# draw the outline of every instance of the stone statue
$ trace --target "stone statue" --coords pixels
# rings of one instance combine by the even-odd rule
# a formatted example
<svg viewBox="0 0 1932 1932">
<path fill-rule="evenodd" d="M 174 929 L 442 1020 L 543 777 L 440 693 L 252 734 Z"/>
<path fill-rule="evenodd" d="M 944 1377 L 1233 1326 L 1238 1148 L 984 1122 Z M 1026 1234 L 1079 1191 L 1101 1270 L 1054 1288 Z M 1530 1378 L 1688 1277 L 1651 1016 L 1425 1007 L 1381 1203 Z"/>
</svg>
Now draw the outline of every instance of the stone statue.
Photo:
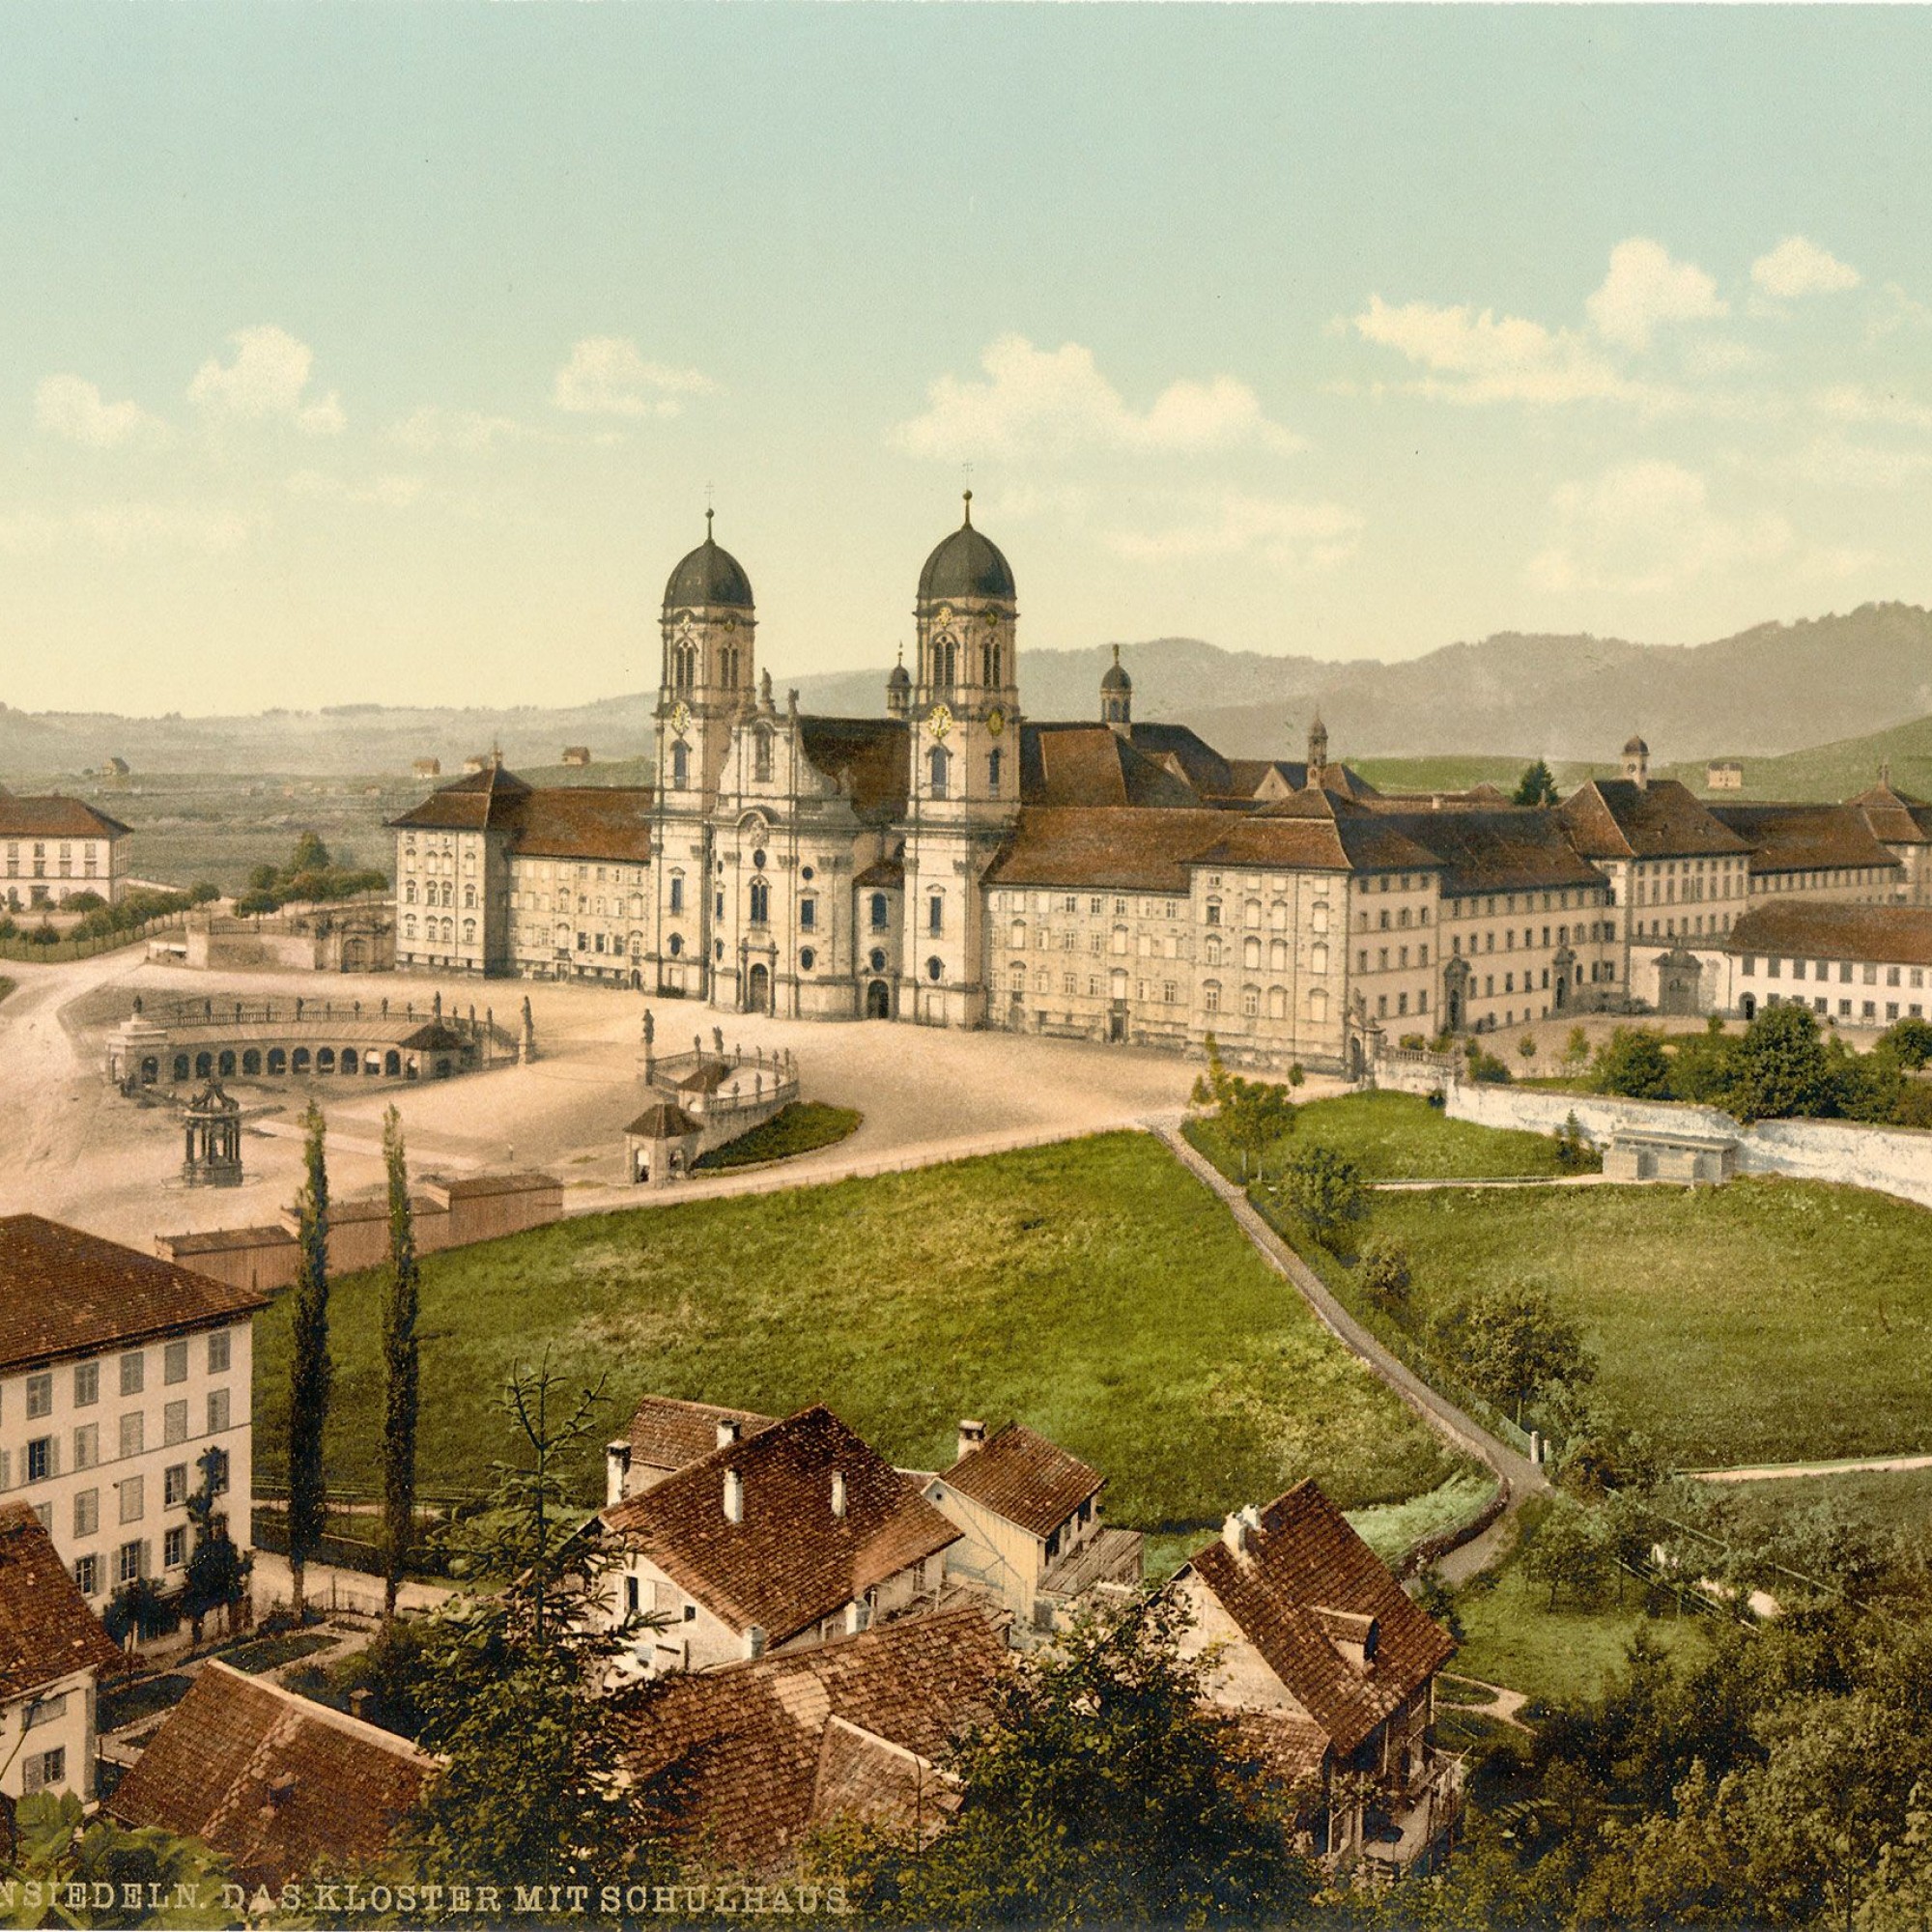
<svg viewBox="0 0 1932 1932">
<path fill-rule="evenodd" d="M 655 1034 L 654 1015 L 647 1008 L 643 1012 L 641 1026 L 641 1037 L 643 1045 L 648 1049 L 653 1046 Z"/>
<path fill-rule="evenodd" d="M 714 1026 L 713 1031 L 714 1050 L 721 1058 L 724 1052 L 722 1027 Z"/>
</svg>

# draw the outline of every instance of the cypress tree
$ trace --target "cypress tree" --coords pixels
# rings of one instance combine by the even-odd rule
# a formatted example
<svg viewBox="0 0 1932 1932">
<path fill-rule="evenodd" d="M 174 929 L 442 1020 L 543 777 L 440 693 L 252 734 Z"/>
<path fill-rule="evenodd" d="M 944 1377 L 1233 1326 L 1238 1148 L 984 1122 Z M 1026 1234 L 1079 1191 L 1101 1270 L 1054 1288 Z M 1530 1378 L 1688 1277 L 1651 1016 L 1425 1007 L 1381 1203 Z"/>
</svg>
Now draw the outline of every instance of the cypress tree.
<svg viewBox="0 0 1932 1932">
<path fill-rule="evenodd" d="M 324 1118 L 313 1098 L 304 1117 L 306 1179 L 298 1203 L 298 1256 L 291 1357 L 288 1457 L 289 1486 L 288 1524 L 293 1613 L 299 1624 L 305 1613 L 305 1562 L 319 1544 L 326 1527 L 326 1487 L 323 1451 L 331 1382 L 328 1338 L 327 1236 L 328 1208 Z"/>
<path fill-rule="evenodd" d="M 415 1486 L 415 1456 L 419 1381 L 418 1343 L 416 1337 L 419 1275 L 401 1121 L 393 1104 L 385 1115 L 384 1145 L 388 1182 L 390 1275 L 384 1315 L 384 1423 L 382 1451 L 384 1522 L 385 1618 L 394 1618 L 398 1589 L 412 1542 Z"/>
</svg>

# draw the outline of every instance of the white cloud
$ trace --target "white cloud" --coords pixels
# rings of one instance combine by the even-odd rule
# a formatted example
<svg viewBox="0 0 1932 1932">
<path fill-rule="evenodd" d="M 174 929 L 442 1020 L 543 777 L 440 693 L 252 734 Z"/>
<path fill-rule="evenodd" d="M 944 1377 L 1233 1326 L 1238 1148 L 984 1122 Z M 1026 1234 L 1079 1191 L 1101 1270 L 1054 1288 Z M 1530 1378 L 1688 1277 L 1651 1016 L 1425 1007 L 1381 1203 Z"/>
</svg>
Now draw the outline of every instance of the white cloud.
<svg viewBox="0 0 1932 1932">
<path fill-rule="evenodd" d="M 895 427 L 891 440 L 913 455 L 938 457 L 1101 449 L 1194 453 L 1254 445 L 1283 453 L 1302 447 L 1301 439 L 1266 417 L 1254 391 L 1232 376 L 1176 380 L 1143 412 L 1135 412 L 1097 368 L 1092 350 L 1071 342 L 1049 353 L 1009 332 L 991 343 L 980 357 L 984 382 L 943 376 L 930 386 L 926 412 Z"/>
<path fill-rule="evenodd" d="M 422 478 L 404 474 L 383 474 L 362 482 L 352 483 L 317 470 L 305 469 L 293 473 L 284 485 L 291 494 L 307 499 L 397 509 L 410 507 L 422 498 L 426 487 Z"/>
<path fill-rule="evenodd" d="M 1754 463 L 1739 458 L 1736 467 L 1775 480 L 1843 489 L 1896 490 L 1920 487 L 1932 467 L 1932 450 L 1890 448 L 1854 441 L 1835 432 L 1816 437 L 1807 446 Z"/>
<path fill-rule="evenodd" d="M 1728 314 L 1727 304 L 1719 297 L 1714 279 L 1693 265 L 1673 260 L 1662 244 L 1646 237 L 1632 237 L 1613 247 L 1605 279 L 1584 304 L 1590 319 L 1604 339 L 1634 351 L 1649 348 L 1655 327 L 1660 323 L 1719 319 Z"/>
<path fill-rule="evenodd" d="M 1861 285 L 1860 272 L 1803 237 L 1792 235 L 1751 264 L 1751 279 L 1758 289 L 1776 299 L 1792 299 L 1809 295 L 1844 291 Z"/>
<path fill-rule="evenodd" d="M 1877 390 L 1850 383 L 1829 385 L 1812 392 L 1808 402 L 1816 412 L 1838 422 L 1882 423 L 1920 430 L 1932 430 L 1932 407 L 1893 390 Z"/>
<path fill-rule="evenodd" d="M 1550 544 L 1530 560 L 1525 573 L 1533 585 L 1551 592 L 1605 591 L 1653 594 L 1670 590 L 1691 580 L 1746 566 L 1760 566 L 1788 555 L 1793 540 L 1790 525 L 1779 515 L 1725 516 L 1711 506 L 1706 479 L 1670 462 L 1643 460 L 1614 466 L 1592 481 L 1564 484 L 1554 494 L 1551 506 L 1552 534 Z"/>
<path fill-rule="evenodd" d="M 617 337 L 593 337 L 579 341 L 554 380 L 554 406 L 567 412 L 636 417 L 676 415 L 687 396 L 714 392 L 719 385 L 696 369 L 678 369 L 646 360 L 633 340 Z"/>
<path fill-rule="evenodd" d="M 534 436 L 537 432 L 512 418 L 469 411 L 451 411 L 424 405 L 384 429 L 384 440 L 418 452 L 452 450 L 471 453 L 489 450 L 500 442 L 523 440 Z"/>
<path fill-rule="evenodd" d="M 1431 375 L 1413 387 L 1435 398 L 1474 404 L 1516 401 L 1537 404 L 1558 404 L 1602 398 L 1635 399 L 1640 391 L 1619 374 L 1580 333 L 1550 329 L 1534 321 L 1466 305 L 1445 306 L 1417 300 L 1396 307 L 1372 295 L 1367 310 L 1354 318 L 1353 327 L 1366 340 L 1394 350 Z"/>
<path fill-rule="evenodd" d="M 1168 563 L 1251 554 L 1279 568 L 1301 575 L 1325 571 L 1345 562 L 1356 550 L 1365 524 L 1361 514 L 1336 504 L 1278 498 L 1229 491 L 1187 500 L 1175 520 L 1159 527 L 1119 528 L 1101 533 L 1101 542 L 1117 555 L 1138 562 Z"/>
<path fill-rule="evenodd" d="M 306 435 L 340 434 L 346 420 L 336 392 L 312 397 L 307 390 L 315 355 L 309 347 L 276 326 L 256 326 L 238 330 L 227 338 L 235 356 L 228 364 L 213 356 L 195 373 L 187 396 L 213 415 L 259 422 L 287 421 Z"/>
<path fill-rule="evenodd" d="M 70 543 L 114 554 L 131 552 L 185 552 L 209 555 L 225 555 L 242 547 L 266 523 L 255 513 L 238 510 L 131 502 L 90 507 L 54 515 L 39 512 L 0 513 L 0 553 L 18 554 L 44 553 Z"/>
<path fill-rule="evenodd" d="M 106 449 L 137 441 L 159 442 L 170 435 L 166 423 L 132 401 L 106 403 L 98 384 L 75 375 L 55 373 L 43 380 L 36 390 L 36 420 L 43 430 L 88 448 Z"/>
</svg>

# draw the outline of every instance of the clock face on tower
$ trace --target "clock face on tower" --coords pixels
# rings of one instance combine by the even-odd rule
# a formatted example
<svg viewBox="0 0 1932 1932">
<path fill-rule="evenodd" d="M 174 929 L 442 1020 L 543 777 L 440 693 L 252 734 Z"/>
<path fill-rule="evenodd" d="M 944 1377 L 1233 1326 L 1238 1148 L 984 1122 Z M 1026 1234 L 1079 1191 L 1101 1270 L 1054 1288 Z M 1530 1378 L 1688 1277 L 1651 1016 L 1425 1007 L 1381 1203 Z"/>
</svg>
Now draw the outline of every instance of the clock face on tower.
<svg viewBox="0 0 1932 1932">
<path fill-rule="evenodd" d="M 1001 706 L 995 705 L 986 714 L 985 726 L 989 736 L 996 738 L 1002 735 L 1006 726 L 1006 714 Z"/>
<path fill-rule="evenodd" d="M 674 734 L 682 735 L 689 727 L 692 715 L 688 704 L 680 699 L 671 710 L 668 721 Z"/>
<path fill-rule="evenodd" d="M 952 717 L 949 707 L 943 702 L 935 705 L 927 720 L 928 729 L 935 740 L 943 740 L 952 728 Z"/>
</svg>

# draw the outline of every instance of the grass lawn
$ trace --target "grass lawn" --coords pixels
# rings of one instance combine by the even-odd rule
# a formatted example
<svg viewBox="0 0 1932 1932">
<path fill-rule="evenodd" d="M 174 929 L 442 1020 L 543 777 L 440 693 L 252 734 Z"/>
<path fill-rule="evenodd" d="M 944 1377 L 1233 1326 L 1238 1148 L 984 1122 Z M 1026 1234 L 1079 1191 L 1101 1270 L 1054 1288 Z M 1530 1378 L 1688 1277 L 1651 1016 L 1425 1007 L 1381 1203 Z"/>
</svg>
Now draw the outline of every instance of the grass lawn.
<svg viewBox="0 0 1932 1932">
<path fill-rule="evenodd" d="M 1526 1131 L 1499 1129 L 1449 1119 L 1421 1096 L 1390 1092 L 1367 1092 L 1310 1102 L 1297 1110 L 1295 1127 L 1266 1154 L 1266 1172 L 1273 1174 L 1284 1151 L 1299 1143 L 1333 1147 L 1357 1164 L 1365 1179 L 1510 1178 L 1559 1174 L 1553 1138 Z M 1197 1148 L 1233 1179 L 1238 1175 L 1239 1158 L 1229 1153 L 1213 1121 L 1191 1122 L 1188 1131 Z"/>
<path fill-rule="evenodd" d="M 1599 1361 L 1599 1388 L 1617 1412 L 1651 1435 L 1667 1461 L 1685 1468 L 1923 1451 L 1932 1446 L 1932 1212 L 1878 1193 L 1783 1179 L 1748 1178 L 1710 1190 L 1633 1186 L 1509 1191 L 1446 1190 L 1376 1196 L 1369 1227 L 1406 1242 L 1415 1275 L 1405 1321 L 1419 1329 L 1443 1303 L 1520 1278 L 1540 1279 L 1581 1327 Z"/>
<path fill-rule="evenodd" d="M 330 1647 L 338 1640 L 333 1633 L 310 1632 L 262 1637 L 221 1654 L 221 1661 L 246 1674 L 261 1674 Z"/>
<path fill-rule="evenodd" d="M 1642 1627 L 1665 1649 L 1699 1640 L 1704 1618 L 1693 1614 L 1646 1616 L 1642 1585 L 1627 1577 L 1625 1599 L 1619 1604 L 1613 1585 L 1596 1606 L 1578 1607 L 1567 1594 L 1552 1611 L 1547 1584 L 1530 1581 L 1523 1574 L 1520 1551 L 1533 1536 L 1540 1506 L 1531 1502 L 1520 1515 L 1521 1539 L 1497 1570 L 1473 1580 L 1457 1593 L 1454 1608 L 1464 1634 L 1453 1662 L 1458 1675 L 1513 1688 L 1544 1702 L 1599 1694 L 1606 1675 L 1621 1669 L 1629 1644 Z"/>
<path fill-rule="evenodd" d="M 1790 1520 L 1828 1500 L 1841 1506 L 1850 1516 L 1886 1533 L 1903 1531 L 1908 1544 L 1922 1556 L 1932 1556 L 1932 1469 L 1899 1471 L 1859 1471 L 1712 1487 L 1737 1509 L 1744 1520 L 1776 1522 L 1778 1519 Z"/>
<path fill-rule="evenodd" d="M 792 1103 L 757 1127 L 701 1156 L 695 1164 L 695 1170 L 721 1170 L 791 1157 L 832 1145 L 848 1137 L 860 1124 L 864 1117 L 859 1111 L 815 1103 Z"/>
<path fill-rule="evenodd" d="M 573 1219 L 488 1244 L 427 1257 L 422 1265 L 420 1479 L 425 1489 L 482 1485 L 511 1437 L 490 1399 L 512 1365 L 544 1358 L 574 1388 L 608 1378 L 596 1443 L 619 1429 L 643 1392 L 724 1402 L 780 1414 L 824 1400 L 895 1462 L 920 1468 L 949 1464 L 957 1417 L 1022 1418 L 1106 1473 L 1111 1517 L 1151 1530 L 1217 1525 L 1227 1510 L 1314 1475 L 1343 1508 L 1404 1499 L 1433 1491 L 1466 1465 L 1318 1325 L 1297 1296 L 1256 1255 L 1216 1199 L 1148 1134 L 1120 1134 L 820 1187 Z M 333 1480 L 373 1483 L 381 1411 L 381 1276 L 373 1273 L 337 1283 L 330 1310 L 336 1391 L 326 1448 Z M 290 1303 L 285 1294 L 256 1323 L 256 1444 L 264 1475 L 282 1474 Z M 586 1463 L 577 1478 L 586 1501 L 598 1492 L 602 1471 Z"/>
</svg>

